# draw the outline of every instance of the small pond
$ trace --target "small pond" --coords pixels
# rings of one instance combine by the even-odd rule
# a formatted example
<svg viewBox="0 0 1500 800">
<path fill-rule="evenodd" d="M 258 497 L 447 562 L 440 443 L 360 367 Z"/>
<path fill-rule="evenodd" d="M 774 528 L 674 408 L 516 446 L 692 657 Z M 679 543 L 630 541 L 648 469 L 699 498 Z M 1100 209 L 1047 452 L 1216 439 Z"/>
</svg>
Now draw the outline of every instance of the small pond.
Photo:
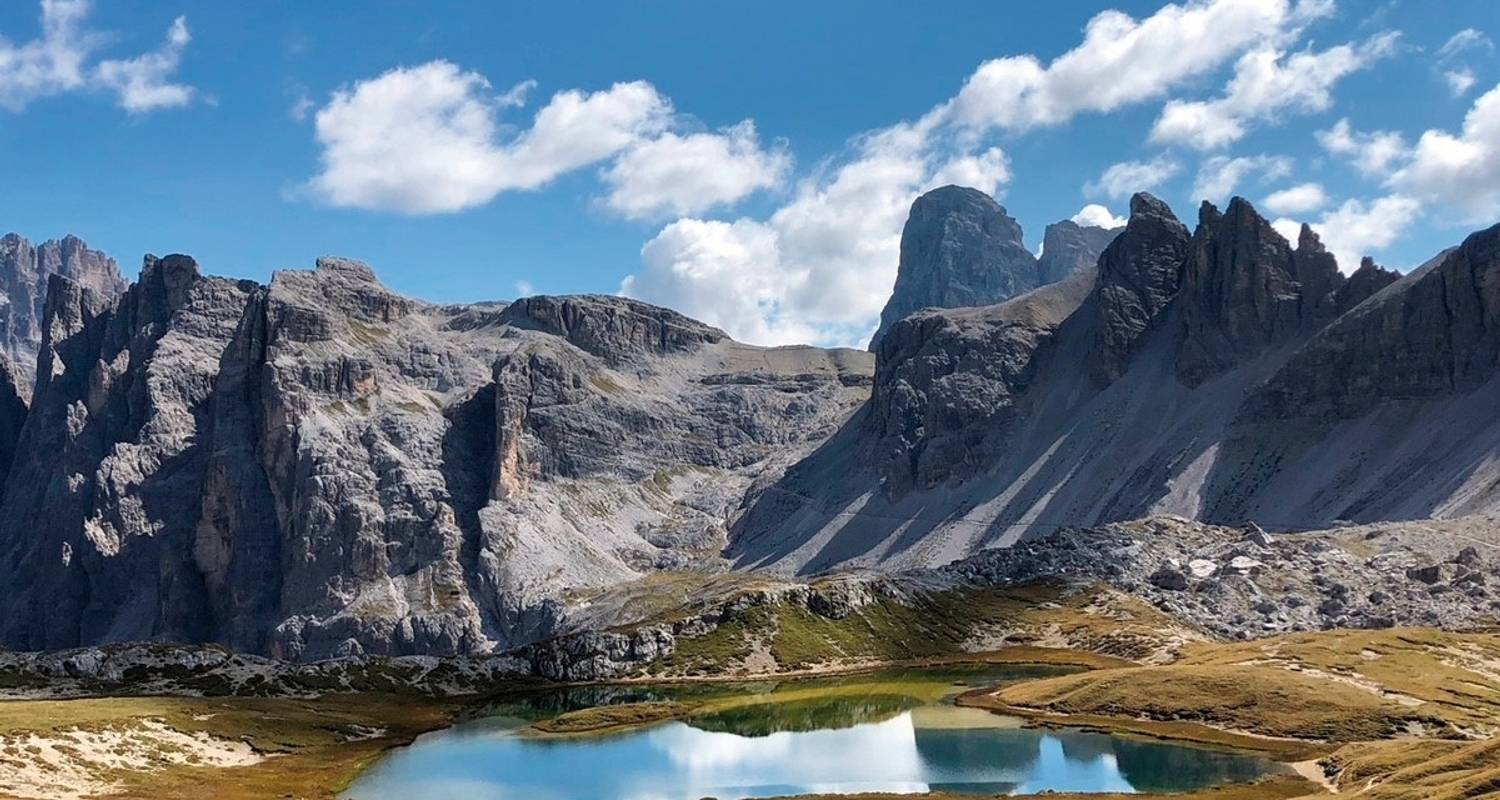
<svg viewBox="0 0 1500 800">
<path fill-rule="evenodd" d="M 357 780 L 344 796 L 348 800 L 424 800 L 442 798 L 485 800 L 721 800 L 815 793 L 947 791 L 990 795 L 1051 790 L 1081 792 L 1179 791 L 1251 779 L 1282 769 L 1277 763 L 1254 755 L 1081 731 L 1027 729 L 1014 719 L 952 705 L 952 697 L 967 688 L 1056 673 L 1044 668 L 990 668 L 966 670 L 909 670 L 813 681 L 649 687 L 587 687 L 538 693 L 483 709 L 466 722 L 419 738 L 412 746 L 390 752 Z M 622 731 L 574 736 L 543 736 L 530 729 L 533 721 L 600 704 L 674 700 L 706 710 L 693 716 Z"/>
</svg>

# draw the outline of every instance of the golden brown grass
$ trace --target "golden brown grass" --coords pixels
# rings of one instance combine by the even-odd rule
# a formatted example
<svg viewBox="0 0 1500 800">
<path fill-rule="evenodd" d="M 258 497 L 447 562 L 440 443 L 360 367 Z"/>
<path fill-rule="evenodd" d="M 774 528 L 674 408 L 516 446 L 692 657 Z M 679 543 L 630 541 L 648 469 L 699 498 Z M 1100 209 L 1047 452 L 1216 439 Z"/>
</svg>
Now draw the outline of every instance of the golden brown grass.
<svg viewBox="0 0 1500 800">
<path fill-rule="evenodd" d="M 1290 776 L 1278 776 L 1250 784 L 1228 785 L 1186 793 L 1166 795 L 1138 794 L 1096 794 L 1046 793 L 1047 800 L 1152 800 L 1156 798 L 1171 798 L 1175 800 L 1287 800 L 1304 796 L 1318 787 L 1303 779 Z M 914 796 L 876 793 L 864 793 L 849 795 L 800 795 L 795 800 L 899 800 Z M 977 796 L 938 792 L 916 796 L 928 800 L 978 800 Z M 1007 796 L 997 794 L 996 798 Z"/>
<path fill-rule="evenodd" d="M 1155 660 L 1174 650 L 1182 640 L 1198 636 L 1144 602 L 1099 584 L 1080 586 L 1056 580 L 1024 586 L 980 589 L 968 588 L 936 592 L 910 600 L 881 599 L 839 620 L 821 616 L 790 603 L 752 607 L 705 635 L 679 639 L 675 652 L 652 666 L 650 673 L 660 677 L 795 672 L 850 665 L 900 663 L 956 656 L 970 650 L 1019 647 L 1067 650 L 1122 661 Z"/>
<path fill-rule="evenodd" d="M 1477 742 L 1425 741 L 1393 741 L 1355 744 L 1342 748 L 1328 759 L 1328 764 L 1338 771 L 1338 786 L 1341 792 L 1354 793 L 1369 800 L 1453 800 L 1500 797 L 1500 738 Z"/>
<path fill-rule="evenodd" d="M 301 798 L 332 798 L 385 749 L 409 741 L 420 733 L 449 724 L 457 707 L 447 703 L 383 695 L 341 695 L 312 699 L 258 698 L 170 698 L 160 697 L 0 701 L 0 735 L 54 733 L 71 729 L 94 729 L 128 725 L 137 720 L 158 719 L 176 730 L 247 742 L 259 753 L 274 755 L 256 764 L 231 769 L 185 766 L 152 772 L 101 772 L 101 776 L 122 786 L 117 797 L 162 800 L 177 798 L 220 798 L 227 800 L 280 797 Z"/>
</svg>

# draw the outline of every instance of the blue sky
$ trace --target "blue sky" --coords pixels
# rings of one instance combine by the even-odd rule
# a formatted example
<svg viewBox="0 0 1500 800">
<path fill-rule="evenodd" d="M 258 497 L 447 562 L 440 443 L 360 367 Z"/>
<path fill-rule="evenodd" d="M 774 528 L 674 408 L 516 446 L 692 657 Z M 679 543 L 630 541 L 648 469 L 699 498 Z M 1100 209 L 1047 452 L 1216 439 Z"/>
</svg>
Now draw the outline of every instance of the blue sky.
<svg viewBox="0 0 1500 800">
<path fill-rule="evenodd" d="M 1275 219 L 1311 221 L 1345 262 L 1364 252 L 1404 270 L 1500 215 L 1500 62 L 1493 43 L 1500 12 L 1491 1 L 1192 0 L 1178 4 L 949 2 L 920 8 L 900 2 L 575 4 L 274 2 L 12 0 L 0 8 L 0 152 L 8 189 L 0 199 L 0 226 L 38 240 L 75 232 L 134 272 L 141 253 L 190 252 L 209 272 L 266 280 L 274 269 L 309 266 L 322 253 L 364 258 L 393 289 L 440 302 L 515 296 L 519 292 L 625 292 L 681 309 L 755 342 L 862 343 L 894 279 L 895 246 L 906 207 L 920 190 L 954 179 L 995 192 L 1038 247 L 1043 227 L 1095 203 L 1119 215 L 1131 190 L 1151 188 L 1191 223 L 1198 199 L 1244 194 Z"/>
</svg>

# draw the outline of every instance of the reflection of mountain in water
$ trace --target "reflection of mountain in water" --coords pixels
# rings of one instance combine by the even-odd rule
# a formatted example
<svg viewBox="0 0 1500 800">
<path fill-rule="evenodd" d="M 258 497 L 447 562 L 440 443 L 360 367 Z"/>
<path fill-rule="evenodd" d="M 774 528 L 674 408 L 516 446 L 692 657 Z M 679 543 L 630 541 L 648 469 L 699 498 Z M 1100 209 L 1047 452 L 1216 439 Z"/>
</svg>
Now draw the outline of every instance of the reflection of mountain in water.
<svg viewBox="0 0 1500 800">
<path fill-rule="evenodd" d="M 783 731 L 798 732 L 852 727 L 859 724 L 886 720 L 921 704 L 920 700 L 904 695 L 887 694 L 850 697 L 828 697 L 794 701 L 761 703 L 688 718 L 688 724 L 704 731 L 732 733 L 742 736 L 764 736 Z"/>
<path fill-rule="evenodd" d="M 1223 783 L 1249 781 L 1264 775 L 1272 766 L 1268 760 L 1252 755 L 1194 748 L 1142 740 L 1116 739 L 1113 745 L 1120 773 L 1138 790 L 1144 792 L 1171 792 Z"/>
<path fill-rule="evenodd" d="M 1115 757 L 1114 740 L 1107 735 L 1075 731 L 1057 731 L 1050 734 L 1059 741 L 1064 757 L 1072 761 L 1089 762 L 1104 757 Z"/>
<path fill-rule="evenodd" d="M 988 767 L 1021 776 L 1029 772 L 1039 755 L 1040 733 L 1027 730 L 1001 730 L 981 728 L 919 729 L 915 731 L 917 750 L 925 762 L 941 769 L 954 765 L 969 765 L 982 764 Z"/>
</svg>

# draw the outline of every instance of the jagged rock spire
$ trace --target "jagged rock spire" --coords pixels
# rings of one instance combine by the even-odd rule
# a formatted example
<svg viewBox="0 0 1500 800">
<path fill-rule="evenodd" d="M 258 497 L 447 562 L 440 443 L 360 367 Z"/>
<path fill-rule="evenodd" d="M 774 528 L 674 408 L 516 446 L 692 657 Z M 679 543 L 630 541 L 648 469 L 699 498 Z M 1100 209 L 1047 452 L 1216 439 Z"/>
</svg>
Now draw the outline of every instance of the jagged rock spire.
<svg viewBox="0 0 1500 800">
<path fill-rule="evenodd" d="M 1188 250 L 1190 234 L 1166 204 L 1150 194 L 1138 193 L 1130 201 L 1131 216 L 1124 230 L 1104 251 L 1099 258 L 1099 277 L 1096 286 L 1097 320 L 1089 357 L 1089 370 L 1094 381 L 1101 385 L 1111 382 L 1123 374 L 1136 350 L 1177 294 L 1182 264 Z"/>
</svg>

